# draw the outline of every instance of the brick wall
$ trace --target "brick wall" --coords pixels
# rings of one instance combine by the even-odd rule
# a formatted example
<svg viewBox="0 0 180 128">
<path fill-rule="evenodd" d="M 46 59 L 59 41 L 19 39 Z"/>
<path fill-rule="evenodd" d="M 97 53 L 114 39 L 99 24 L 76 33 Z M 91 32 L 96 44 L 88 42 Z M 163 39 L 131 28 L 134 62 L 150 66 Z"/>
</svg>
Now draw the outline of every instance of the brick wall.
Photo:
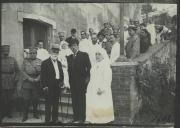
<svg viewBox="0 0 180 128">
<path fill-rule="evenodd" d="M 136 63 L 128 62 L 119 62 L 112 65 L 112 70 L 113 74 L 112 81 L 112 88 L 114 107 L 115 119 L 114 123 L 118 124 L 121 123 L 121 124 L 128 123 L 126 124 L 132 123 L 135 112 L 139 111 L 138 110 L 138 106 L 139 102 L 136 94 L 137 94 L 135 86 L 136 86 L 135 78 L 136 74 L 136 68 L 137 64 Z"/>
</svg>

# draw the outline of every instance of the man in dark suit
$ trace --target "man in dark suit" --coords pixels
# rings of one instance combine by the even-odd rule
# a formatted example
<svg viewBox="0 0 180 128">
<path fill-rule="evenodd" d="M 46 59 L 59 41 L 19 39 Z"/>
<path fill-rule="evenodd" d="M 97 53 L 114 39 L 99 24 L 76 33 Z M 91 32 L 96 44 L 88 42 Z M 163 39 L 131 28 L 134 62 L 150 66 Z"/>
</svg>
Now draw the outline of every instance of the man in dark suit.
<svg viewBox="0 0 180 128">
<path fill-rule="evenodd" d="M 85 121 L 86 115 L 85 116 L 86 110 L 86 92 L 87 86 L 89 82 L 90 78 L 90 71 L 91 65 L 89 57 L 87 53 L 79 51 L 78 48 L 79 41 L 75 41 L 68 45 L 74 54 L 71 55 L 67 57 L 68 66 L 69 80 L 71 92 L 73 109 L 74 117 L 74 123 L 82 123 Z"/>
<path fill-rule="evenodd" d="M 41 80 L 43 88 L 43 89 L 45 92 L 45 101 L 46 99 L 45 108 L 45 122 L 47 123 L 51 122 L 51 115 L 52 117 L 52 122 L 54 123 L 58 123 L 58 108 L 60 92 L 61 86 L 63 85 L 64 77 L 61 63 L 59 62 L 57 58 L 58 58 L 59 50 L 59 45 L 57 44 L 52 44 L 51 53 L 51 57 L 46 60 L 42 62 L 41 69 Z M 51 110 L 52 107 L 52 112 Z"/>
<path fill-rule="evenodd" d="M 73 42 L 78 42 L 78 40 L 76 36 L 76 30 L 77 29 L 73 28 L 71 30 L 71 36 L 66 39 L 66 41 L 69 45 L 70 44 Z"/>
</svg>

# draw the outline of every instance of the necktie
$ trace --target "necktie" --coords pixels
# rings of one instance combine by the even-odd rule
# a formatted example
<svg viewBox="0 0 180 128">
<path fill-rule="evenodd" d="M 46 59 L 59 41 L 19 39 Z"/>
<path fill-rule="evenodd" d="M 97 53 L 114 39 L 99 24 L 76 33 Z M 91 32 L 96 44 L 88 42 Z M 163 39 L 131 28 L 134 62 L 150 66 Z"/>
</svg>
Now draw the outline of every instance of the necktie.
<svg viewBox="0 0 180 128">
<path fill-rule="evenodd" d="M 73 58 L 75 59 L 76 55 L 77 54 L 73 54 Z"/>
</svg>

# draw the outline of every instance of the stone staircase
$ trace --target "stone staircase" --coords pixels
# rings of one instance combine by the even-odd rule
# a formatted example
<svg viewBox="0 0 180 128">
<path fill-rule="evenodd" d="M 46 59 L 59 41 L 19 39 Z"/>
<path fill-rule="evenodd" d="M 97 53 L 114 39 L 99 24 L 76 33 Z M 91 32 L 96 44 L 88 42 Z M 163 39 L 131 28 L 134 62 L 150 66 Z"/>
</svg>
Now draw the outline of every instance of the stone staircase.
<svg viewBox="0 0 180 128">
<path fill-rule="evenodd" d="M 64 93 L 64 91 L 61 95 L 61 98 L 59 100 L 59 109 L 58 113 L 59 111 L 58 115 L 59 115 L 58 117 L 60 121 L 67 122 L 72 120 L 73 118 L 72 102 L 71 96 L 70 93 Z M 41 117 L 45 115 L 45 100 L 44 98 L 40 98 L 38 108 L 39 113 Z M 32 111 L 32 107 L 31 106 L 30 111 Z"/>
</svg>

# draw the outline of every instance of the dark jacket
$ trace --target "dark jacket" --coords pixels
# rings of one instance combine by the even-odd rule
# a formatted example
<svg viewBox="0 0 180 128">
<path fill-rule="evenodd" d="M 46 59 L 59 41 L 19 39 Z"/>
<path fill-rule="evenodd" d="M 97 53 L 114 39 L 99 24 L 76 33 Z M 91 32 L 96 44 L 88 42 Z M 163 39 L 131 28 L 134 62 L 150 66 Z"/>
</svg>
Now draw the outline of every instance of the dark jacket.
<svg viewBox="0 0 180 128">
<path fill-rule="evenodd" d="M 13 57 L 1 57 L 1 81 L 2 89 L 14 89 L 15 87 L 15 83 L 17 82 L 19 70 L 17 62 Z"/>
<path fill-rule="evenodd" d="M 23 88 L 30 89 L 36 88 L 38 83 L 40 80 L 41 64 L 41 60 L 37 58 L 33 60 L 29 59 L 24 59 L 22 67 L 22 71 L 23 79 L 22 77 L 23 81 Z M 28 80 L 28 78 L 37 79 L 37 82 L 33 82 Z"/>
<path fill-rule="evenodd" d="M 151 45 L 151 36 L 149 32 L 147 36 L 144 36 L 140 35 L 140 53 L 144 53 L 148 51 L 148 50 Z"/>
<path fill-rule="evenodd" d="M 131 36 L 128 38 L 128 42 L 125 48 L 126 52 L 126 57 L 129 59 L 133 59 L 139 56 L 140 52 L 140 39 L 138 35 L 133 35 L 135 36 Z"/>
<path fill-rule="evenodd" d="M 48 59 L 42 62 L 41 67 L 41 81 L 42 87 L 47 87 L 52 88 L 52 84 L 54 83 L 55 79 L 55 72 L 51 58 L 48 58 Z M 62 87 L 64 80 L 64 76 L 61 63 L 60 61 L 57 61 L 59 70 L 59 74 L 60 78 L 59 83 Z"/>
<path fill-rule="evenodd" d="M 91 65 L 90 60 L 88 54 L 84 52 L 78 51 L 75 58 L 73 58 L 73 54 L 67 57 L 68 66 L 69 80 L 70 85 L 71 89 L 78 89 L 84 91 L 86 91 L 88 82 L 87 82 L 90 77 L 90 73 Z"/>
<path fill-rule="evenodd" d="M 71 43 L 77 42 L 79 45 L 79 40 L 76 38 L 74 38 L 71 36 L 67 38 L 66 41 L 68 44 L 73 44 Z"/>
</svg>

